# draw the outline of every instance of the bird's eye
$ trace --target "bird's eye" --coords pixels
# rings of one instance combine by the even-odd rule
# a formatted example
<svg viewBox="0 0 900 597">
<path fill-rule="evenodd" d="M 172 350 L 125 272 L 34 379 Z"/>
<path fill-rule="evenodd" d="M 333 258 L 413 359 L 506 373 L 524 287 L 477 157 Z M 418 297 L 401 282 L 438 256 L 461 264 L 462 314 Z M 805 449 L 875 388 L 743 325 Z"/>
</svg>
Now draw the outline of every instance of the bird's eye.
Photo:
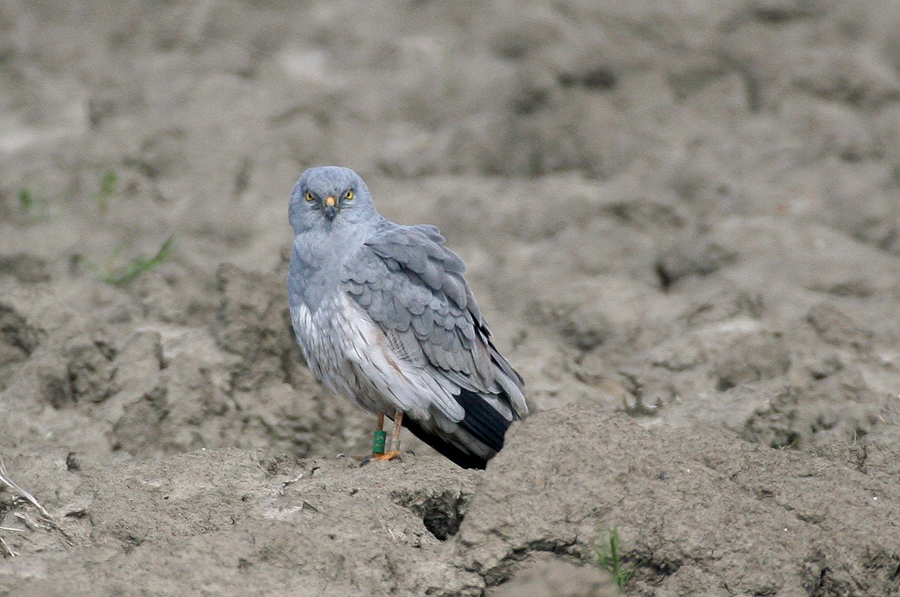
<svg viewBox="0 0 900 597">
<path fill-rule="evenodd" d="M 315 199 L 314 198 L 310 192 L 308 190 L 305 194 L 305 197 L 306 201 L 311 202 Z"/>
<path fill-rule="evenodd" d="M 351 200 L 354 198 L 354 194 L 352 190 L 348 190 L 345 194 L 345 200 Z"/>
</svg>

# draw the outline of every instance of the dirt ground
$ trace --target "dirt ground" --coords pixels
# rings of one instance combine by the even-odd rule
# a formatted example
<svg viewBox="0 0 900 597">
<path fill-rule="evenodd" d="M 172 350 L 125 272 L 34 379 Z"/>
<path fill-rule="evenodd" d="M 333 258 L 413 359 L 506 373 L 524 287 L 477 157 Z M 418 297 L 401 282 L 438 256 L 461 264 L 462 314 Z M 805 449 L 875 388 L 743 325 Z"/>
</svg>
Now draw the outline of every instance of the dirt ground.
<svg viewBox="0 0 900 597">
<path fill-rule="evenodd" d="M 900 595 L 900 29 L 900 4 L 893 0 L 440 1 L 336 0 L 7 0 L 0 4 L 0 452 L 8 474 L 47 507 L 49 519 L 7 487 L 0 490 L 0 595 L 357 595 L 578 596 L 619 594 L 599 556 L 617 532 L 625 594 L 644 595 Z M 402 223 L 435 223 L 469 265 L 469 278 L 501 350 L 524 376 L 533 415 L 511 429 L 505 449 L 482 471 L 461 470 L 405 433 L 403 462 L 359 466 L 355 458 L 369 447 L 373 419 L 313 380 L 291 335 L 284 282 L 290 239 L 286 197 L 303 168 L 327 164 L 349 165 L 366 178 L 382 214 Z"/>
</svg>

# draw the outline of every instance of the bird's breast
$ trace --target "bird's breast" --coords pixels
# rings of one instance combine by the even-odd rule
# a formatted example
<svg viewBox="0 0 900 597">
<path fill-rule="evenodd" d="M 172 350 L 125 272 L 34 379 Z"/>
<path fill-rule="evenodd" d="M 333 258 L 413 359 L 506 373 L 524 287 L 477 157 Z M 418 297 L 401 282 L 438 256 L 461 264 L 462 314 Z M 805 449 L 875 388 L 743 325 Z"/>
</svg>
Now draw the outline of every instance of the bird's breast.
<svg viewBox="0 0 900 597">
<path fill-rule="evenodd" d="M 304 249 L 306 242 L 295 242 L 289 267 L 288 288 L 291 305 L 304 305 L 311 315 L 317 313 L 324 303 L 340 292 L 341 274 L 341 263 L 335 258 L 310 251 Z"/>
<path fill-rule="evenodd" d="M 390 397 L 393 391 L 400 391 L 402 386 L 411 384 L 391 361 L 384 335 L 373 322 L 363 315 L 357 306 L 345 295 L 341 294 L 324 301 L 316 311 L 312 311 L 304 304 L 292 305 L 291 310 L 293 324 L 297 338 L 311 371 L 332 391 L 347 396 L 371 412 L 391 412 L 401 405 Z"/>
<path fill-rule="evenodd" d="M 358 359 L 361 347 L 367 340 L 365 331 L 351 317 L 346 300 L 341 295 L 324 298 L 313 311 L 303 302 L 291 306 L 292 322 L 298 342 L 313 373 L 332 390 L 352 397 L 357 389 L 353 383 L 353 376 L 350 371 L 350 362 Z"/>
</svg>

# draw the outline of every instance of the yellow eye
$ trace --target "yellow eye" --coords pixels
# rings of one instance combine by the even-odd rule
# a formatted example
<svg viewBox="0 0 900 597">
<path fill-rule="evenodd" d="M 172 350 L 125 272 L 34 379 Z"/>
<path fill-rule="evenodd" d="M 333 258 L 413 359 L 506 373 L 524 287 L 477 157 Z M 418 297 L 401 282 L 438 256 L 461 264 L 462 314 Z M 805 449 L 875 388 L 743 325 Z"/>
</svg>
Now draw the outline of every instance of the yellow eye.
<svg viewBox="0 0 900 597">
<path fill-rule="evenodd" d="M 353 191 L 347 191 L 345 195 L 345 200 L 352 200 L 354 197 L 354 195 Z"/>
<path fill-rule="evenodd" d="M 306 201 L 311 202 L 315 199 L 314 198 L 310 192 L 308 190 L 305 194 L 305 197 Z"/>
</svg>

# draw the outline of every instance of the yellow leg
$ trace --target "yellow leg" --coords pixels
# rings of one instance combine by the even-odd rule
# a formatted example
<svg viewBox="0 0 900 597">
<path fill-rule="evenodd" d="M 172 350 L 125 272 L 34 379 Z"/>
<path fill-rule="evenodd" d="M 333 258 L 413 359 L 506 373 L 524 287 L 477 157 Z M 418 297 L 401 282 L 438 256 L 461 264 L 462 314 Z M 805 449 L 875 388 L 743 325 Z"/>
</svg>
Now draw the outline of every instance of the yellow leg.
<svg viewBox="0 0 900 597">
<path fill-rule="evenodd" d="M 402 426 L 403 413 L 400 411 L 396 411 L 394 418 L 394 427 L 391 436 L 390 450 L 382 454 L 373 454 L 373 460 L 392 460 L 401 458 L 400 445 L 400 441 L 399 437 Z M 383 414 L 379 415 L 379 424 L 383 426 Z"/>
<path fill-rule="evenodd" d="M 394 426 L 391 437 L 390 451 L 395 451 L 399 452 L 400 448 L 400 433 L 402 425 L 403 412 L 397 411 L 394 418 Z"/>
</svg>

